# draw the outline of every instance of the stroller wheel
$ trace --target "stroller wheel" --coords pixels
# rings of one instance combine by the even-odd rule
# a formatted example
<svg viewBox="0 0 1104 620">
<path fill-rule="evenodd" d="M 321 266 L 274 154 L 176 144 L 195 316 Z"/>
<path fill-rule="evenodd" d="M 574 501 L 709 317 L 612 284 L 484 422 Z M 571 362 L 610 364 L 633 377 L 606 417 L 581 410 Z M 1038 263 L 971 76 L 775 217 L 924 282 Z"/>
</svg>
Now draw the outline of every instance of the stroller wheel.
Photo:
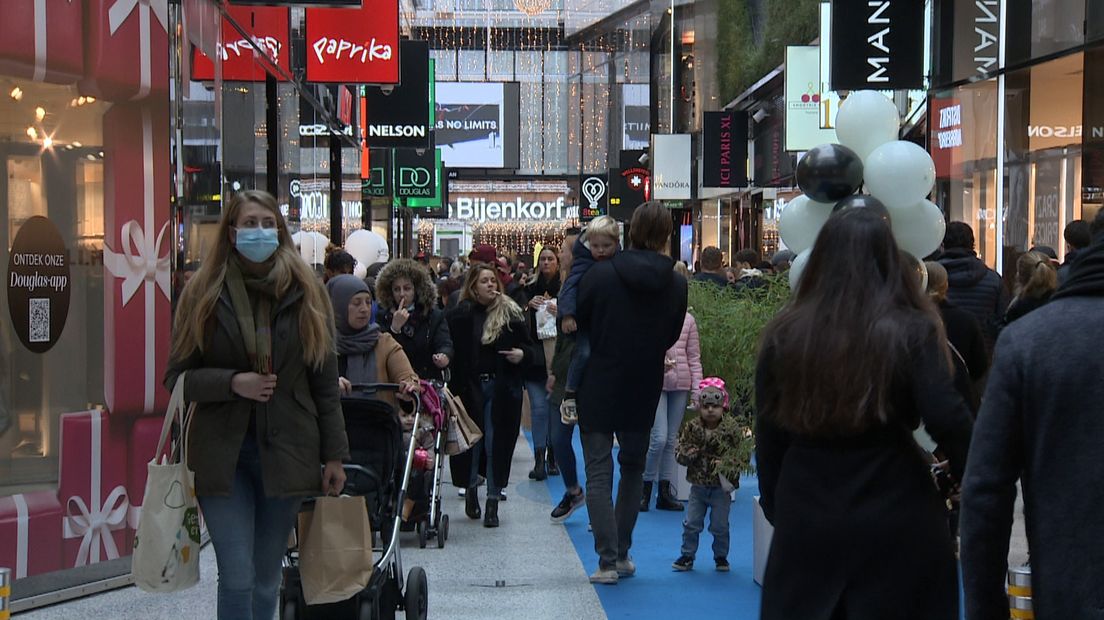
<svg viewBox="0 0 1104 620">
<path fill-rule="evenodd" d="M 426 620 L 428 613 L 428 585 L 425 571 L 420 567 L 412 567 L 407 576 L 407 585 L 404 599 L 407 620 Z"/>
<path fill-rule="evenodd" d="M 449 516 L 444 515 L 440 518 L 437 533 L 437 545 L 439 549 L 444 549 L 448 534 Z"/>
<path fill-rule="evenodd" d="M 419 548 L 425 549 L 427 545 L 427 534 L 425 525 L 425 521 L 419 521 L 416 526 L 419 546 Z"/>
</svg>

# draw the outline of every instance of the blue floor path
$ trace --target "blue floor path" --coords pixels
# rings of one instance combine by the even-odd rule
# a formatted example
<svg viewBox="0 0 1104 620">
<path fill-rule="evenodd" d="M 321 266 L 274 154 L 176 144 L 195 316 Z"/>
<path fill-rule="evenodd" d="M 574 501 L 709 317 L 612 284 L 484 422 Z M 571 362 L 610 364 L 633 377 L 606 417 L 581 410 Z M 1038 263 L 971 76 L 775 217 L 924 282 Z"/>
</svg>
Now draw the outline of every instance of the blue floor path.
<svg viewBox="0 0 1104 620">
<path fill-rule="evenodd" d="M 671 563 L 678 557 L 681 544 L 683 512 L 658 511 L 654 509 L 640 515 L 634 533 L 632 556 L 638 569 L 635 578 L 621 580 L 617 586 L 594 586 L 609 619 L 631 618 L 725 617 L 735 620 L 753 620 L 759 618 L 760 588 L 753 580 L 752 529 L 753 499 L 758 493 L 758 480 L 751 476 L 743 478 L 730 512 L 730 573 L 715 572 L 711 550 L 712 536 L 706 531 L 702 531 L 695 570 L 679 574 L 671 569 Z M 591 573 L 598 565 L 592 535 L 587 529 L 588 518 L 585 508 L 577 512 L 561 527 L 565 527 L 586 570 Z M 548 477 L 547 484 L 551 505 L 558 503 L 566 489 L 561 476 Z M 579 437 L 576 431 L 573 443 L 581 482 L 585 489 L 585 474 Z M 615 481 L 620 479 L 615 466 Z"/>
</svg>

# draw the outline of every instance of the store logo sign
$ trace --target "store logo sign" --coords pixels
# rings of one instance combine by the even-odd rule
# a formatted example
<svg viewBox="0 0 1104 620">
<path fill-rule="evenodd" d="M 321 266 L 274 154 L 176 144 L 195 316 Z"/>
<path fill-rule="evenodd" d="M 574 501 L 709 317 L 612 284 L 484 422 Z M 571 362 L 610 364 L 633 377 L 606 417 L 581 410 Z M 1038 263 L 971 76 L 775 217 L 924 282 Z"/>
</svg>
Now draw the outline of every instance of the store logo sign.
<svg viewBox="0 0 1104 620">
<path fill-rule="evenodd" d="M 475 197 L 457 197 L 454 208 L 450 207 L 452 214 L 456 219 L 482 222 L 490 220 L 531 220 L 564 219 L 566 202 L 564 197 L 560 197 L 553 201 L 526 201 L 519 195 L 513 201 L 489 201 L 483 198 Z"/>
<path fill-rule="evenodd" d="M 309 125 L 299 125 L 299 133 L 300 137 L 314 137 L 336 135 L 341 135 L 352 136 L 353 131 L 351 126 L 346 127 L 345 129 L 339 132 L 332 129 L 326 125 L 322 124 L 313 124 Z"/>
<path fill-rule="evenodd" d="M 306 13 L 306 39 L 308 47 L 306 72 L 308 81 L 333 83 L 394 84 L 399 83 L 399 30 L 398 3 L 394 0 L 375 0 L 355 9 L 340 9 L 324 8 L 308 9 Z"/>
<path fill-rule="evenodd" d="M 974 47 L 974 62 L 976 70 L 979 74 L 984 74 L 991 70 L 997 62 L 999 35 L 999 25 L 998 18 L 1000 10 L 1000 0 L 975 0 L 974 31 L 978 38 L 977 42 Z"/>
<path fill-rule="evenodd" d="M 362 63 L 368 63 L 378 60 L 387 61 L 391 60 L 393 54 L 392 45 L 377 43 L 377 39 L 373 38 L 369 41 L 358 43 L 342 39 L 331 38 L 323 36 L 314 42 L 312 46 L 319 65 L 324 65 L 328 59 L 339 61 L 344 58 Z"/>
<path fill-rule="evenodd" d="M 247 30 L 244 36 L 224 17 L 221 25 L 222 41 L 215 49 L 215 57 L 219 59 L 222 69 L 222 79 L 229 81 L 264 81 L 267 72 L 256 63 L 257 49 L 261 50 L 272 62 L 287 72 L 291 71 L 288 51 L 289 47 L 289 24 L 288 9 L 279 7 L 253 7 L 227 6 L 228 14 L 238 25 Z M 215 66 L 211 59 L 204 55 L 197 46 L 193 54 L 192 79 L 204 81 L 214 80 Z"/>
<path fill-rule="evenodd" d="M 687 134 L 655 134 L 653 138 L 653 173 L 654 195 L 657 200 L 686 200 L 692 198 L 691 183 L 692 178 L 691 169 L 691 136 Z"/>
<path fill-rule="evenodd" d="M 924 79 L 923 70 L 924 3 L 913 0 L 834 0 L 832 4 L 831 51 L 832 90 L 856 90 L 868 88 L 887 90 L 922 88 Z"/>
<path fill-rule="evenodd" d="M 1037 138 L 1060 138 L 1075 137 L 1080 138 L 1083 134 L 1083 129 L 1082 125 L 1066 126 L 1028 125 L 1028 137 Z M 1092 128 L 1094 138 L 1104 137 L 1104 128 L 1098 127 Z"/>
<path fill-rule="evenodd" d="M 938 147 L 941 149 L 956 148 L 963 146 L 963 140 L 961 126 L 961 104 L 957 104 L 944 108 L 939 113 L 939 129 L 937 132 Z"/>
<path fill-rule="evenodd" d="M 425 138 L 428 133 L 428 128 L 424 125 L 407 125 L 401 124 L 385 125 L 369 124 L 369 137 L 406 138 Z"/>
</svg>

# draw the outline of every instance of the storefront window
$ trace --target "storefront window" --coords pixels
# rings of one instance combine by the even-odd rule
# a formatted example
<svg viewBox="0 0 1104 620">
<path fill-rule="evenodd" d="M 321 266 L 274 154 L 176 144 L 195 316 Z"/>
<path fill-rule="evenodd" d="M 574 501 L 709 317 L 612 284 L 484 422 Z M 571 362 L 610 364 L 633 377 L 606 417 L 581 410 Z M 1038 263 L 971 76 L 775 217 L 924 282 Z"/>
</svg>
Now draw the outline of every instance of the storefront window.
<svg viewBox="0 0 1104 620">
<path fill-rule="evenodd" d="M 75 86 L 50 85 L 0 76 L 0 211 L 0 237 L 4 240 L 9 272 L 13 244 L 30 217 L 46 217 L 61 236 L 70 266 L 69 288 L 70 299 L 64 326 L 53 347 L 44 353 L 32 353 L 22 342 L 8 313 L 10 303 L 7 282 L 0 290 L 4 316 L 0 317 L 0 495 L 48 486 L 58 481 L 59 415 L 104 406 L 104 302 L 103 279 L 104 202 L 102 116 L 111 106 L 79 95 Z"/>
</svg>

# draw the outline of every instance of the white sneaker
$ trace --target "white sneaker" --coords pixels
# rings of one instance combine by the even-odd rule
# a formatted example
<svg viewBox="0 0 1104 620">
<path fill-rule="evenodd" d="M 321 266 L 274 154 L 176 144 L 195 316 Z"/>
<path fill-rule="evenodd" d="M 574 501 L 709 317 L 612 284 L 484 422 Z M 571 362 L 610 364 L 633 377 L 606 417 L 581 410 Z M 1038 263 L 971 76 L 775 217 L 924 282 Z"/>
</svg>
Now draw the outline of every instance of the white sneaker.
<svg viewBox="0 0 1104 620">
<path fill-rule="evenodd" d="M 636 567 L 630 556 L 622 560 L 618 560 L 616 563 L 616 570 L 620 578 L 629 578 L 635 576 Z"/>
<path fill-rule="evenodd" d="M 573 425 L 577 424 L 578 418 L 577 414 L 576 399 L 567 399 L 562 402 L 560 406 L 561 420 L 564 425 Z"/>
<path fill-rule="evenodd" d="M 615 569 L 604 569 L 598 568 L 589 578 L 590 583 L 608 585 L 617 585 L 619 578 L 619 572 Z"/>
</svg>

